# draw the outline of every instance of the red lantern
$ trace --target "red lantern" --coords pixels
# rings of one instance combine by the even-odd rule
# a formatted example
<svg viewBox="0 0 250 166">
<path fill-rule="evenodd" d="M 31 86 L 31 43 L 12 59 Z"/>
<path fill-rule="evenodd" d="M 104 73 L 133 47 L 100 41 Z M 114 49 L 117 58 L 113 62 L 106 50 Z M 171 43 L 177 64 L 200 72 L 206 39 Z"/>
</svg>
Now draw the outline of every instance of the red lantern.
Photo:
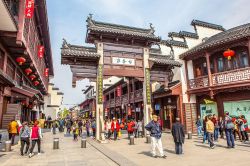
<svg viewBox="0 0 250 166">
<path fill-rule="evenodd" d="M 45 49 L 44 46 L 39 45 L 38 48 L 38 56 L 39 58 L 43 58 Z"/>
<path fill-rule="evenodd" d="M 44 73 L 45 77 L 48 77 L 49 75 L 49 68 L 45 68 Z"/>
<path fill-rule="evenodd" d="M 26 59 L 23 57 L 19 57 L 17 58 L 16 59 L 16 63 L 17 61 L 19 65 L 21 65 L 26 62 Z"/>
<path fill-rule="evenodd" d="M 30 79 L 33 81 L 36 77 L 35 75 L 30 75 Z"/>
<path fill-rule="evenodd" d="M 225 57 L 229 59 L 227 60 L 231 60 L 231 57 L 235 55 L 235 51 L 234 51 L 230 49 L 229 49 L 225 51 L 224 50 L 223 55 Z"/>
<path fill-rule="evenodd" d="M 25 68 L 25 72 L 28 76 L 31 72 L 32 74 L 32 69 L 28 68 L 26 70 Z"/>
<path fill-rule="evenodd" d="M 33 82 L 35 86 L 39 85 L 40 84 L 39 81 L 35 81 Z"/>
</svg>

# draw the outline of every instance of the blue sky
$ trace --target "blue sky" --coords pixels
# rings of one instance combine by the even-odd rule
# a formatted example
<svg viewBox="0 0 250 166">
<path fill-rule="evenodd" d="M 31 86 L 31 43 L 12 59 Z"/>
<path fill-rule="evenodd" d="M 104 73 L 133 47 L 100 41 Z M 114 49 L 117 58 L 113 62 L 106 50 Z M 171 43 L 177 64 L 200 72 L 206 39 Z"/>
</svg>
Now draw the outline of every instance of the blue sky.
<svg viewBox="0 0 250 166">
<path fill-rule="evenodd" d="M 226 29 L 246 23 L 250 23 L 249 0 L 47 0 L 49 22 L 52 48 L 54 65 L 54 71 L 55 75 L 51 82 L 52 82 L 64 92 L 64 104 L 77 104 L 83 101 L 84 97 L 81 90 L 87 85 L 89 84 L 88 80 L 79 81 L 76 88 L 72 88 L 71 84 L 72 80 L 72 75 L 70 71 L 69 66 L 61 65 L 61 60 L 60 49 L 62 42 L 62 38 L 66 38 L 69 43 L 74 44 L 85 45 L 86 25 L 86 19 L 89 13 L 92 13 L 95 20 L 132 26 L 148 28 L 150 23 L 152 23 L 156 31 L 155 33 L 163 39 L 167 39 L 168 32 L 174 31 L 178 32 L 181 30 L 194 31 L 190 25 L 190 24 L 193 19 L 219 24 L 225 27 Z"/>
</svg>

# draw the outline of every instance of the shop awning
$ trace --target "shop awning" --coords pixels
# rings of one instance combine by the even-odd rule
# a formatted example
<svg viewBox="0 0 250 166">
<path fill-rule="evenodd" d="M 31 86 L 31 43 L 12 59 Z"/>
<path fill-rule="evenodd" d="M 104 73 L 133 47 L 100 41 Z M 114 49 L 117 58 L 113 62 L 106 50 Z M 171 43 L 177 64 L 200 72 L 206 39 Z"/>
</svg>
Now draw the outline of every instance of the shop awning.
<svg viewBox="0 0 250 166">
<path fill-rule="evenodd" d="M 28 97 L 32 98 L 35 94 L 36 93 L 32 92 L 20 87 L 12 87 L 11 91 L 13 91 L 17 93 L 21 94 Z"/>
</svg>

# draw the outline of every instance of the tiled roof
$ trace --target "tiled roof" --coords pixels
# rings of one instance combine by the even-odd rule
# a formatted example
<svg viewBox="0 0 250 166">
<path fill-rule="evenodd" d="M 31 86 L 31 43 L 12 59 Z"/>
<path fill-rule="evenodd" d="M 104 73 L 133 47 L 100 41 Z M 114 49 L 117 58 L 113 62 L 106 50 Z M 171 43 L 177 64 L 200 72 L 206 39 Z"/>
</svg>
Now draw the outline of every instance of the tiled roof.
<svg viewBox="0 0 250 166">
<path fill-rule="evenodd" d="M 180 31 L 179 33 L 177 32 L 172 32 L 168 33 L 168 37 L 172 37 L 170 38 L 175 37 L 180 37 L 178 38 L 188 37 L 198 39 L 198 35 L 195 33 L 190 32 L 186 31 Z"/>
<path fill-rule="evenodd" d="M 181 82 L 178 80 L 171 82 L 168 83 L 168 88 L 165 88 L 165 86 L 163 85 L 158 89 L 154 92 L 153 93 L 153 94 L 157 94 L 167 92 L 169 91 L 170 88 L 178 84 L 179 83 Z M 165 89 L 169 89 L 167 90 Z"/>
<path fill-rule="evenodd" d="M 128 26 L 115 24 L 107 23 L 96 21 L 92 19 L 92 15 L 90 15 L 87 19 L 88 26 L 87 24 L 87 26 L 88 30 L 100 32 L 104 32 L 118 34 L 124 35 L 135 36 L 151 39 L 159 41 L 160 39 L 160 37 L 155 36 L 154 33 L 155 32 L 154 28 L 151 23 L 149 29 L 146 29 L 140 28 Z"/>
<path fill-rule="evenodd" d="M 195 26 L 196 25 L 210 28 L 224 31 L 226 29 L 224 28 L 220 25 L 215 24 L 202 21 L 198 20 L 193 20 L 191 23 L 191 25 Z"/>
<path fill-rule="evenodd" d="M 188 37 L 198 39 L 199 37 L 196 33 L 185 31 L 180 31 L 179 34 L 184 37 Z"/>
<path fill-rule="evenodd" d="M 177 32 L 169 32 L 168 35 L 168 37 L 183 37 Z"/>
<path fill-rule="evenodd" d="M 149 60 L 156 63 L 157 64 L 166 65 L 170 65 L 178 67 L 181 67 L 182 64 L 180 62 L 173 60 L 172 56 L 168 55 L 152 54 L 149 55 Z"/>
<path fill-rule="evenodd" d="M 193 48 L 186 52 L 180 55 L 181 60 L 182 59 L 189 55 L 203 51 L 209 48 L 213 48 L 213 47 L 222 45 L 230 42 L 248 37 L 250 37 L 250 23 L 246 24 L 239 26 L 233 28 L 217 34 L 209 38 L 202 43 Z"/>
<path fill-rule="evenodd" d="M 67 43 L 65 39 L 62 40 L 64 40 L 63 43 L 61 50 L 62 57 L 63 56 L 76 56 L 81 57 L 79 56 L 85 57 L 89 57 L 98 58 L 101 56 L 97 53 L 96 48 L 92 47 L 88 47 L 73 45 Z"/>
<path fill-rule="evenodd" d="M 176 46 L 181 47 L 188 48 L 188 44 L 187 46 L 186 42 L 179 41 L 173 40 L 163 40 L 162 39 L 161 44 L 164 44 L 168 46 Z"/>
</svg>

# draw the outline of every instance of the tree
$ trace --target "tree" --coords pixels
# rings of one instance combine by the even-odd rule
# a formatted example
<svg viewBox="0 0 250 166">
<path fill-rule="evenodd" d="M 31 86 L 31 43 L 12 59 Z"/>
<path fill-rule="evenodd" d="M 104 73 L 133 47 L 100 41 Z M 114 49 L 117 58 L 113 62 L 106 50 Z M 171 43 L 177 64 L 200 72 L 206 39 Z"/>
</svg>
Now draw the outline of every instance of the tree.
<svg viewBox="0 0 250 166">
<path fill-rule="evenodd" d="M 69 110 L 66 108 L 64 108 L 61 115 L 61 118 L 66 118 L 69 113 Z"/>
</svg>

